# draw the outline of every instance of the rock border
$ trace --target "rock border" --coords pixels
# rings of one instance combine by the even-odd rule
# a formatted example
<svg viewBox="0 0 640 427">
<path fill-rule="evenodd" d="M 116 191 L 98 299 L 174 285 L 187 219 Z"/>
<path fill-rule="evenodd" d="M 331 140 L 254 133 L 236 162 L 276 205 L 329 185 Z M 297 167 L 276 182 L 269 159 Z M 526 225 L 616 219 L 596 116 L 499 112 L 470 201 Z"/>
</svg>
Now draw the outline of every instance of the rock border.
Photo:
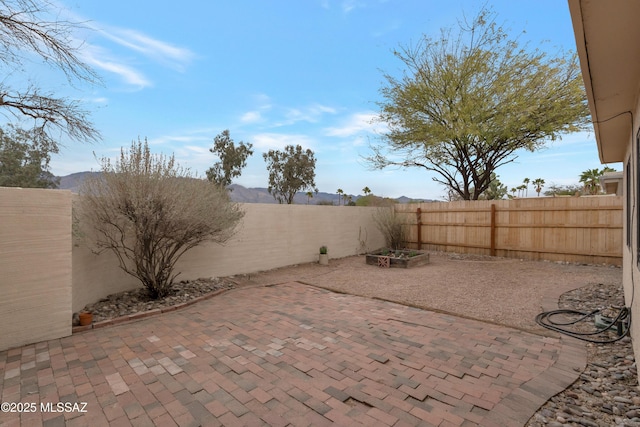
<svg viewBox="0 0 640 427">
<path fill-rule="evenodd" d="M 219 289 L 192 299 L 188 301 L 169 306 L 136 313 L 93 323 L 85 326 L 72 326 L 72 334 L 74 334 L 86 331 L 137 320 L 143 319 L 164 313 L 180 310 L 187 307 L 202 301 L 207 300 L 224 292 L 231 290 L 232 288 L 227 288 L 223 289 Z"/>
</svg>

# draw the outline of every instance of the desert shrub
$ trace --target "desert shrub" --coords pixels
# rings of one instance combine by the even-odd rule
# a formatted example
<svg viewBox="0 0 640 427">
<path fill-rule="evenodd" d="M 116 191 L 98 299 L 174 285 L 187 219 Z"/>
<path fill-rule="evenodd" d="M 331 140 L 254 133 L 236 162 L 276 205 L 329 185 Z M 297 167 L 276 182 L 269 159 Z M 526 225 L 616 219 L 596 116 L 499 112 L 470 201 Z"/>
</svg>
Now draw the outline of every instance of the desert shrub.
<svg viewBox="0 0 640 427">
<path fill-rule="evenodd" d="M 378 208 L 373 215 L 373 219 L 376 226 L 382 233 L 384 235 L 386 246 L 394 250 L 401 249 L 407 240 L 407 233 L 406 226 L 401 222 L 400 218 L 392 207 L 390 208 Z"/>
<path fill-rule="evenodd" d="M 356 201 L 355 205 L 358 206 L 386 207 L 391 206 L 397 203 L 395 200 L 388 198 L 384 198 L 370 194 L 365 196 L 359 197 Z"/>
<path fill-rule="evenodd" d="M 78 216 L 81 228 L 87 228 L 86 236 L 95 236 L 94 249 L 98 252 L 110 250 L 116 255 L 120 266 L 126 273 L 138 279 L 148 290 L 151 297 L 158 298 L 166 296 L 179 272 L 175 272 L 176 263 L 185 252 L 205 241 L 224 243 L 235 233 L 235 229 L 244 214 L 235 203 L 231 202 L 227 191 L 222 187 L 203 180 L 194 178 L 188 170 L 177 165 L 174 158 L 151 154 L 147 142 L 133 142 L 129 151 L 122 150 L 118 161 L 112 162 L 107 158 L 101 158 L 102 173 L 87 179 L 81 188 L 78 206 Z"/>
</svg>

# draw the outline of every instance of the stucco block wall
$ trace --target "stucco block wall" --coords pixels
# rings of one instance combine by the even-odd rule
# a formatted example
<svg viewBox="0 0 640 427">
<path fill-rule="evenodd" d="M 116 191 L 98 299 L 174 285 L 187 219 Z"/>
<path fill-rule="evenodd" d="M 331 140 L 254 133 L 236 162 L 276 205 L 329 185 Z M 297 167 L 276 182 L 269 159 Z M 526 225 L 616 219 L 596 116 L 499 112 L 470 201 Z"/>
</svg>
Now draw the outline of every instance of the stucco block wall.
<svg viewBox="0 0 640 427">
<path fill-rule="evenodd" d="M 74 238 L 74 242 L 72 254 L 72 281 L 73 285 L 72 300 L 72 313 L 78 312 L 89 303 L 95 302 L 108 295 L 133 289 L 139 286 L 139 282 L 119 268 L 118 260 L 112 252 L 106 251 L 99 254 L 94 253 L 85 241 Z"/>
<path fill-rule="evenodd" d="M 625 198 L 623 204 L 624 219 L 623 224 L 623 285 L 626 305 L 630 307 L 632 320 L 630 333 L 632 340 L 632 344 L 636 358 L 640 357 L 640 318 L 640 270 L 637 263 L 639 243 L 637 230 L 640 226 L 638 208 L 638 185 L 640 185 L 640 166 L 637 162 L 638 154 L 636 150 L 640 149 L 636 143 L 636 135 L 640 128 L 640 120 L 638 116 L 640 112 L 640 103 L 638 103 L 633 116 L 634 120 L 632 127 L 633 131 L 628 144 L 623 165 L 623 194 Z M 630 183 L 627 179 L 627 159 L 630 160 Z M 629 207 L 626 200 L 627 193 L 631 197 Z M 627 234 L 630 230 L 630 244 L 627 244 Z M 640 371 L 637 376 L 640 380 Z M 631 205 L 631 212 L 628 210 Z"/>
<path fill-rule="evenodd" d="M 384 238 L 375 226 L 372 216 L 377 208 L 336 206 L 258 204 L 241 204 L 245 215 L 236 235 L 224 245 L 204 244 L 187 252 L 177 265 L 177 271 L 182 272 L 178 280 L 206 277 L 219 277 L 256 272 L 292 265 L 318 261 L 319 246 L 328 246 L 330 259 L 354 255 L 384 246 Z M 86 305 L 115 292 L 133 289 L 141 285 L 136 279 L 123 273 L 118 266 L 117 259 L 109 251 L 95 256 L 85 242 L 79 241 L 73 247 L 73 312 L 79 311 Z"/>
<path fill-rule="evenodd" d="M 0 351 L 26 344 L 71 335 L 72 268 L 71 263 L 71 192 L 67 191 L 0 187 L 0 293 Z"/>
<path fill-rule="evenodd" d="M 384 246 L 384 238 L 372 222 L 373 208 L 306 205 L 290 205 L 244 204 L 245 217 L 243 223 L 236 236 L 224 246 L 209 244 L 194 249 L 185 256 L 178 265 L 178 269 L 183 272 L 182 278 L 191 279 L 201 277 L 222 276 L 266 270 L 284 266 L 318 261 L 319 246 L 327 245 L 330 259 L 355 255 L 366 250 Z M 367 240 L 362 251 L 359 239 Z"/>
</svg>

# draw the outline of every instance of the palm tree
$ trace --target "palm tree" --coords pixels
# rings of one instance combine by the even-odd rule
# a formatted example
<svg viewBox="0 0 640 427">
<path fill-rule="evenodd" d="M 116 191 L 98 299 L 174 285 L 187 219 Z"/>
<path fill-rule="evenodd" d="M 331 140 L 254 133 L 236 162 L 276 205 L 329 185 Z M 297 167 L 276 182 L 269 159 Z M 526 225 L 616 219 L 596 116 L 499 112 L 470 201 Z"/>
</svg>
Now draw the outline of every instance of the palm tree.
<svg viewBox="0 0 640 427">
<path fill-rule="evenodd" d="M 371 192 L 371 191 L 368 186 L 365 186 L 362 190 L 365 196 L 366 196 L 372 193 Z"/>
<path fill-rule="evenodd" d="M 583 183 L 585 193 L 592 195 L 598 194 L 599 188 L 599 179 L 601 172 L 596 168 L 592 169 L 589 169 L 583 172 L 580 176 L 579 182 Z"/>
<path fill-rule="evenodd" d="M 515 188 L 511 188 L 512 197 L 514 198 L 516 197 L 516 193 L 518 190 L 518 189 L 514 187 Z"/>
<path fill-rule="evenodd" d="M 312 191 L 308 191 L 307 190 L 306 195 L 308 198 L 307 204 L 311 203 L 310 202 L 310 199 L 313 198 L 313 193 Z"/>
<path fill-rule="evenodd" d="M 584 189 L 585 193 L 593 195 L 600 193 L 600 178 L 604 173 L 611 172 L 615 172 L 615 169 L 611 168 L 607 166 L 600 170 L 596 169 L 589 169 L 583 172 L 580 176 L 579 181 L 584 184 Z"/>
<path fill-rule="evenodd" d="M 526 185 L 523 184 L 517 187 L 519 197 L 525 196 L 524 195 L 524 190 L 526 189 Z"/>
<path fill-rule="evenodd" d="M 524 178 L 523 183 L 525 187 L 526 192 L 526 196 L 524 197 L 528 197 L 528 184 L 531 182 L 529 178 Z"/>
<path fill-rule="evenodd" d="M 533 184 L 537 193 L 538 197 L 539 197 L 541 191 L 545 183 L 545 180 L 541 178 L 536 178 L 538 179 L 533 180 L 532 184 Z"/>
<path fill-rule="evenodd" d="M 337 191 L 337 193 L 339 197 L 338 201 L 338 205 L 342 204 L 341 203 L 341 200 L 342 196 L 344 193 L 344 192 L 340 187 Z"/>
</svg>

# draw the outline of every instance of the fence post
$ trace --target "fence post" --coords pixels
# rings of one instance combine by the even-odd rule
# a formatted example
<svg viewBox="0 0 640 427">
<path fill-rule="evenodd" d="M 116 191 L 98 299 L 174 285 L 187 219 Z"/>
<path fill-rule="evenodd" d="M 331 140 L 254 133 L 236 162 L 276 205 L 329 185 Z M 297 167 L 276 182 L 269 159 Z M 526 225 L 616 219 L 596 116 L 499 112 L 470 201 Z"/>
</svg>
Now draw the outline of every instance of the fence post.
<svg viewBox="0 0 640 427">
<path fill-rule="evenodd" d="M 490 256 L 496 256 L 496 208 L 495 204 L 491 204 L 491 215 L 490 222 L 491 220 L 490 229 Z"/>
<path fill-rule="evenodd" d="M 421 213 L 421 209 L 422 208 L 418 207 L 416 212 L 417 218 L 417 242 L 418 250 L 422 250 L 422 228 Z"/>
</svg>

